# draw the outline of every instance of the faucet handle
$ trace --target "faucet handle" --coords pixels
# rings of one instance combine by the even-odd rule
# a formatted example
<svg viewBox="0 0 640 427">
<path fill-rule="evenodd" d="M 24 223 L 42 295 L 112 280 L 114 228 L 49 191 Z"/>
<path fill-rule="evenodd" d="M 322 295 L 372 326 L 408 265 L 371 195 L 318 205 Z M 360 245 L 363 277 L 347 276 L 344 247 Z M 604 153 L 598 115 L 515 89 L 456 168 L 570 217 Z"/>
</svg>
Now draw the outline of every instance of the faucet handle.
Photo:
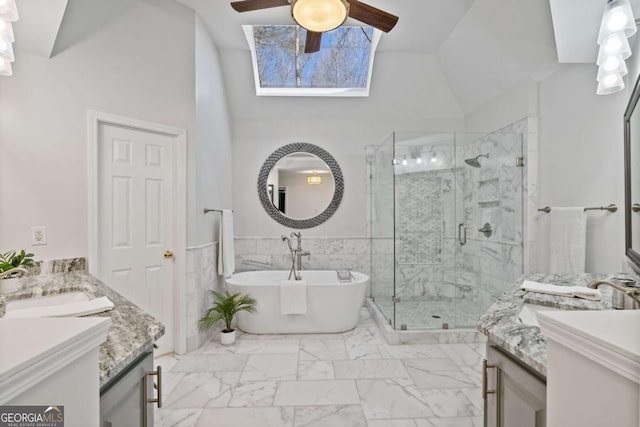
<svg viewBox="0 0 640 427">
<path fill-rule="evenodd" d="M 301 238 L 301 232 L 291 232 L 290 237 L 295 237 L 299 239 Z"/>
</svg>

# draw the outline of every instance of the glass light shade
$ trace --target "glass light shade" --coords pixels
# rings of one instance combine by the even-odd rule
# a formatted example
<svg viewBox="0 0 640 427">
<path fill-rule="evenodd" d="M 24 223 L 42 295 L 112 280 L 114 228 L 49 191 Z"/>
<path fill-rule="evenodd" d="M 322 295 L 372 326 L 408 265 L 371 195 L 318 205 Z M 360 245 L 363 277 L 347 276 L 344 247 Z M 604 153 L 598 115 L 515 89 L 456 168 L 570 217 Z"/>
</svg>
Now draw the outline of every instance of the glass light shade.
<svg viewBox="0 0 640 427">
<path fill-rule="evenodd" d="M 4 38 L 9 40 L 10 42 L 14 42 L 15 40 L 14 34 L 11 22 L 5 20 L 1 18 L 0 19 L 0 38 Z"/>
<path fill-rule="evenodd" d="M 599 57 L 596 63 L 605 71 L 609 73 L 616 73 L 622 76 L 627 75 L 628 71 L 625 60 L 623 58 L 620 54 L 611 54 L 609 55 L 603 55 Z"/>
<path fill-rule="evenodd" d="M 627 73 L 622 74 L 616 71 L 611 72 L 606 70 L 602 67 L 600 67 L 599 66 L 596 80 L 599 82 L 604 80 L 608 78 L 612 75 L 618 75 L 622 77 L 624 77 Z"/>
<path fill-rule="evenodd" d="M 601 44 L 606 37 L 615 32 L 623 32 L 627 38 L 636 33 L 637 29 L 632 9 L 628 0 L 613 0 L 606 4 L 602 20 L 598 37 L 598 43 Z"/>
<path fill-rule="evenodd" d="M 311 175 L 307 176 L 307 184 L 312 185 L 318 185 L 322 184 L 322 177 L 318 175 Z"/>
<path fill-rule="evenodd" d="M 598 58 L 605 55 L 617 54 L 621 55 L 624 60 L 631 56 L 631 49 L 628 41 L 626 37 L 623 32 L 617 32 L 611 34 L 604 39 L 601 44 L 599 49 Z"/>
<path fill-rule="evenodd" d="M 0 0 L 0 17 L 9 22 L 13 22 L 18 20 L 18 14 L 15 0 Z"/>
<path fill-rule="evenodd" d="M 292 0 L 292 16 L 296 23 L 305 29 L 316 32 L 321 32 L 330 31 L 342 25 L 348 16 L 349 10 L 349 5 L 346 0 Z"/>
<path fill-rule="evenodd" d="M 416 163 L 419 164 L 423 163 L 422 162 L 422 158 L 421 157 L 417 157 L 416 159 Z"/>
<path fill-rule="evenodd" d="M 598 81 L 597 92 L 595 92 L 599 95 L 606 95 L 615 93 L 620 91 L 624 89 L 625 85 L 622 76 L 618 74 L 608 74 L 603 76 L 599 82 Z"/>
<path fill-rule="evenodd" d="M 438 158 L 437 160 L 437 154 L 434 150 L 431 154 L 430 162 L 431 161 L 433 163 L 437 162 Z"/>
<path fill-rule="evenodd" d="M 11 76 L 12 74 L 12 69 L 11 62 L 1 57 L 0 58 L 0 76 Z"/>
<path fill-rule="evenodd" d="M 9 39 L 4 37 L 0 37 L 0 57 L 1 57 L 8 61 L 13 62 L 15 59 L 12 44 L 9 40 Z"/>
</svg>

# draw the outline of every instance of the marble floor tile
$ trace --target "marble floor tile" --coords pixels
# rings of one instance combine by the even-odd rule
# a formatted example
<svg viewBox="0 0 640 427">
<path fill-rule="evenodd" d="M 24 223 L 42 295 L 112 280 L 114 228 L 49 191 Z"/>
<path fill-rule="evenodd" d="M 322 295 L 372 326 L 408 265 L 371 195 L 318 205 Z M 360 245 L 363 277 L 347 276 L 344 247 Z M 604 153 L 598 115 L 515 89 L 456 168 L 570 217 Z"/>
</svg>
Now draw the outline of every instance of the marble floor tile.
<svg viewBox="0 0 640 427">
<path fill-rule="evenodd" d="M 162 386 L 164 395 L 167 396 L 174 390 L 177 385 L 186 374 L 187 373 L 179 373 L 167 372 L 163 370 L 162 373 L 162 382 L 163 382 Z"/>
<path fill-rule="evenodd" d="M 273 381 L 257 381 L 255 382 L 241 383 L 232 389 L 232 397 L 229 403 L 228 407 L 257 407 L 272 406 L 277 386 L 277 382 Z"/>
<path fill-rule="evenodd" d="M 253 354 L 249 356 L 244 369 L 240 378 L 240 382 L 257 381 L 295 380 L 297 376 L 298 358 L 298 354 Z"/>
<path fill-rule="evenodd" d="M 441 346 L 446 355 L 458 366 L 463 367 L 478 367 L 482 365 L 483 355 L 467 344 L 449 344 Z"/>
<path fill-rule="evenodd" d="M 348 359 L 348 357 L 345 345 L 344 340 L 323 339 L 324 340 L 312 340 L 304 339 L 300 341 L 300 360 L 317 360 L 321 361 L 344 360 Z"/>
<path fill-rule="evenodd" d="M 411 377 L 415 383 L 419 388 L 473 388 L 477 387 L 473 380 L 465 374 L 452 362 L 448 359 L 407 359 L 402 361 Z"/>
<path fill-rule="evenodd" d="M 169 409 L 161 408 L 155 410 L 154 417 L 154 427 L 195 427 L 203 411 L 203 409 Z"/>
<path fill-rule="evenodd" d="M 297 380 L 330 380 L 335 379 L 334 367 L 331 361 L 300 360 L 298 366 L 298 373 Z"/>
<path fill-rule="evenodd" d="M 336 379 L 364 379 L 387 378 L 409 378 L 409 375 L 401 361 L 388 359 L 368 359 L 364 360 L 333 361 Z"/>
<path fill-rule="evenodd" d="M 293 427 L 294 412 L 294 408 L 276 407 L 268 408 L 228 408 L 210 409 L 204 410 L 196 426 L 199 427 L 258 427 Z"/>
<path fill-rule="evenodd" d="M 274 402 L 274 406 L 301 406 L 324 405 L 352 405 L 360 403 L 357 389 L 354 380 L 327 380 L 325 381 L 283 381 L 279 383 Z"/>
<path fill-rule="evenodd" d="M 356 381 L 364 413 L 367 419 L 404 418 L 428 418 L 433 416 L 433 413 L 426 404 L 422 395 L 409 380 L 375 379 L 377 380 L 358 380 Z"/>
<path fill-rule="evenodd" d="M 173 372 L 223 372 L 242 371 L 247 360 L 248 356 L 231 354 L 227 355 L 207 355 L 197 354 L 195 355 L 186 355 L 170 370 Z"/>
<path fill-rule="evenodd" d="M 432 427 L 432 424 L 426 419 L 399 419 L 395 420 L 385 419 L 380 420 L 368 420 L 367 425 L 369 427 Z"/>
<path fill-rule="evenodd" d="M 349 347 L 361 345 L 372 344 L 387 344 L 384 338 L 380 332 L 377 326 L 362 327 L 358 326 L 351 331 L 344 333 L 345 344 Z"/>
<path fill-rule="evenodd" d="M 460 389 L 467 397 L 475 407 L 478 412 L 482 414 L 484 403 L 482 397 L 482 392 L 481 388 L 470 388 L 468 389 L 464 388 Z"/>
<path fill-rule="evenodd" d="M 467 397 L 460 389 L 423 389 L 421 393 L 427 405 L 437 417 L 472 417 L 482 415 L 479 410 Z"/>
<path fill-rule="evenodd" d="M 163 373 L 166 372 L 170 372 L 173 367 L 177 364 L 181 357 L 174 354 L 169 354 L 171 355 L 166 355 L 154 358 L 154 366 L 161 365 L 163 369 Z"/>
<path fill-rule="evenodd" d="M 370 359 L 392 359 L 393 357 L 389 354 L 388 350 L 388 346 L 381 344 L 364 344 L 360 345 L 354 345 L 347 347 L 349 359 L 357 360 Z"/>
<path fill-rule="evenodd" d="M 461 367 L 460 370 L 468 376 L 475 385 L 477 387 L 481 387 L 482 383 L 482 368 L 480 367 Z"/>
<path fill-rule="evenodd" d="M 321 406 L 295 407 L 294 427 L 367 427 L 361 405 L 349 405 L 347 406 Z"/>
<path fill-rule="evenodd" d="M 446 353 L 443 351 L 442 346 L 435 344 L 406 344 L 404 345 L 390 345 L 386 346 L 386 350 L 392 358 L 399 359 L 435 358 L 443 358 L 447 357 Z"/>
<path fill-rule="evenodd" d="M 241 341 L 237 340 L 236 342 L 230 345 L 222 345 L 217 338 L 206 343 L 199 349 L 191 354 L 234 354 L 236 351 L 238 346 Z"/>
<path fill-rule="evenodd" d="M 299 348 L 299 344 L 298 340 L 290 340 L 285 339 L 281 340 L 244 340 L 240 342 L 235 353 L 240 354 L 297 354 Z"/>
<path fill-rule="evenodd" d="M 197 372 L 193 373 L 186 373 L 171 392 L 166 395 L 164 406 L 168 408 L 194 408 L 217 407 L 226 407 L 231 399 L 231 388 L 237 384 L 239 376 L 239 372 L 214 373 L 212 372 Z"/>
<path fill-rule="evenodd" d="M 483 421 L 481 417 L 456 417 L 452 418 L 440 418 L 430 419 L 429 422 L 432 423 L 428 426 L 437 427 L 482 427 Z"/>
</svg>

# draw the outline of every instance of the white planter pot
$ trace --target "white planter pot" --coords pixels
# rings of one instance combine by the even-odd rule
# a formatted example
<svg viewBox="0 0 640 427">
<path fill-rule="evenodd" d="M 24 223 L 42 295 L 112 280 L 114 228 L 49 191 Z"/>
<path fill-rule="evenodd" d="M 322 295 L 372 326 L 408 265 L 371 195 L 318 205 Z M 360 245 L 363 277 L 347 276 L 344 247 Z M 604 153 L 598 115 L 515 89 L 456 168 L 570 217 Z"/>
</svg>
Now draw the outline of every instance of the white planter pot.
<svg viewBox="0 0 640 427">
<path fill-rule="evenodd" d="M 230 345 L 234 343 L 236 339 L 236 332 L 237 331 L 233 330 L 230 332 L 220 332 L 220 341 L 222 345 Z"/>
</svg>

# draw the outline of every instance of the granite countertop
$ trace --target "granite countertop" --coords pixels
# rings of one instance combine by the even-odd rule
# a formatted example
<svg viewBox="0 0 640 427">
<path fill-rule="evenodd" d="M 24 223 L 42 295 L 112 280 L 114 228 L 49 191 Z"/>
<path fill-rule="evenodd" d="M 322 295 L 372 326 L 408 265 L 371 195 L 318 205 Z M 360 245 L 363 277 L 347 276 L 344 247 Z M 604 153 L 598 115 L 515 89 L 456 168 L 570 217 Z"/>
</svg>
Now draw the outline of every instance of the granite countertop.
<svg viewBox="0 0 640 427">
<path fill-rule="evenodd" d="M 113 290 L 85 271 L 72 271 L 64 273 L 56 273 L 27 277 L 20 280 L 20 290 L 9 294 L 0 295 L 0 316 L 4 315 L 5 298 L 7 301 L 77 291 L 82 291 L 93 297 L 107 296 L 114 304 L 115 308 L 110 311 L 92 315 L 87 317 L 111 317 L 111 324 L 106 341 L 100 346 L 99 366 L 101 388 L 121 372 L 142 354 L 152 349 L 153 343 L 164 334 L 164 325 L 150 315 L 121 295 Z"/>
<path fill-rule="evenodd" d="M 521 323 L 517 317 L 525 303 L 567 310 L 612 310 L 611 299 L 612 291 L 611 287 L 605 286 L 600 287 L 603 297 L 601 301 L 591 301 L 583 299 L 531 293 L 521 290 L 520 286 L 525 280 L 569 286 L 586 286 L 591 282 L 597 280 L 610 280 L 615 274 L 584 274 L 567 275 L 551 274 L 534 274 L 522 276 L 513 287 L 504 293 L 479 320 L 477 328 L 493 342 L 541 375 L 546 377 L 547 355 L 546 340 L 539 327 Z"/>
</svg>

